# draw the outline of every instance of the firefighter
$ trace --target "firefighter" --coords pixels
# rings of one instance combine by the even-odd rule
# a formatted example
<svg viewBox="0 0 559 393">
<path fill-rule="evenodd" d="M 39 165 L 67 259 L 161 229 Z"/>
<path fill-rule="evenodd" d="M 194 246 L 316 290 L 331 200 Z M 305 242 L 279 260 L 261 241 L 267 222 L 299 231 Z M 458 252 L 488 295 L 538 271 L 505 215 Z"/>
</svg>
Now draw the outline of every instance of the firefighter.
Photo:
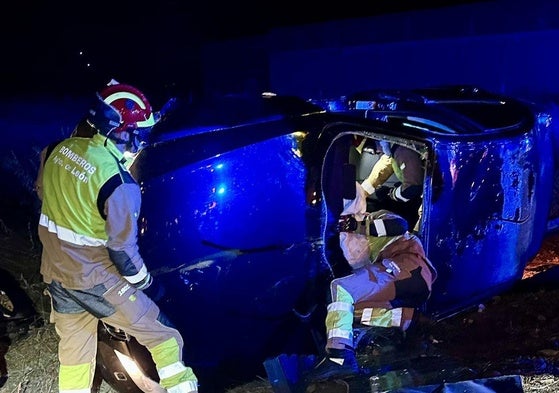
<svg viewBox="0 0 559 393">
<path fill-rule="evenodd" d="M 402 217 L 386 210 L 366 213 L 366 194 L 360 185 L 356 182 L 357 194 L 355 200 L 344 202 L 346 206 L 339 222 L 341 248 L 353 271 L 350 275 L 334 279 L 330 286 L 331 303 L 327 307 L 327 313 L 325 321 L 326 333 L 326 356 L 305 376 L 308 382 L 352 375 L 360 372 L 355 353 L 353 338 L 353 327 L 355 315 L 360 315 L 360 323 L 364 325 L 399 329 L 404 333 L 410 326 L 415 312 L 430 296 L 432 284 L 436 278 L 436 271 L 426 256 L 421 242 L 416 236 L 408 232 L 408 224 Z"/>
<path fill-rule="evenodd" d="M 368 176 L 361 184 L 367 194 L 369 205 L 368 210 L 373 211 L 385 209 L 395 212 L 407 219 L 410 226 L 413 226 L 414 232 L 418 232 L 422 210 L 422 193 L 424 177 L 424 167 L 422 159 L 416 151 L 401 145 L 391 144 L 386 141 L 374 141 L 365 143 L 365 148 L 372 149 L 374 153 L 381 154 Z M 394 174 L 398 181 L 393 187 L 383 184 Z"/>
<path fill-rule="evenodd" d="M 183 339 L 177 330 L 166 325 L 157 305 L 148 295 L 159 292 L 157 284 L 144 263 L 137 244 L 137 223 L 141 202 L 140 188 L 126 168 L 127 160 L 123 153 L 125 148 L 134 151 L 141 147 L 142 140 L 155 123 L 151 105 L 142 92 L 132 86 L 113 81 L 97 94 L 96 103 L 78 124 L 71 137 L 48 146 L 41 154 L 43 160 L 36 185 L 42 203 L 38 232 L 43 247 L 40 271 L 52 301 L 51 319 L 59 337 L 59 393 L 91 393 L 96 358 L 97 332 L 99 320 L 125 331 L 133 336 L 150 351 L 162 385 L 170 393 L 193 393 L 198 391 L 198 382 L 193 370 L 182 362 Z"/>
</svg>

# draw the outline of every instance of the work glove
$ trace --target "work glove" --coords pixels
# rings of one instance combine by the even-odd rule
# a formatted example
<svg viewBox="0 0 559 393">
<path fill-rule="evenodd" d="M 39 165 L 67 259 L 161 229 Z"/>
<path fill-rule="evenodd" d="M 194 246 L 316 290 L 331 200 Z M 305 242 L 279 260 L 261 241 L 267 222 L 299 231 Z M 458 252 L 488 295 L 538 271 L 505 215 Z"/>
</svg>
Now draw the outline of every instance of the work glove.
<svg viewBox="0 0 559 393">
<path fill-rule="evenodd" d="M 337 227 L 337 231 L 340 232 L 352 232 L 356 230 L 358 226 L 358 222 L 357 221 L 353 215 L 341 215 L 338 221 Z"/>
<path fill-rule="evenodd" d="M 379 186 L 375 191 L 370 197 L 370 198 L 379 202 L 385 202 L 390 199 L 390 195 L 392 191 L 393 193 L 393 188 L 388 186 Z"/>
<path fill-rule="evenodd" d="M 149 272 L 146 277 L 141 281 L 135 285 L 137 289 L 141 290 L 149 297 L 156 302 L 162 299 L 166 292 L 164 287 L 159 280 L 155 280 L 153 276 Z"/>
<path fill-rule="evenodd" d="M 363 235 L 369 235 L 368 227 L 370 223 L 368 219 L 361 221 L 357 221 L 353 215 L 341 215 L 338 221 L 337 228 L 338 232 L 344 232 L 355 233 Z"/>
</svg>

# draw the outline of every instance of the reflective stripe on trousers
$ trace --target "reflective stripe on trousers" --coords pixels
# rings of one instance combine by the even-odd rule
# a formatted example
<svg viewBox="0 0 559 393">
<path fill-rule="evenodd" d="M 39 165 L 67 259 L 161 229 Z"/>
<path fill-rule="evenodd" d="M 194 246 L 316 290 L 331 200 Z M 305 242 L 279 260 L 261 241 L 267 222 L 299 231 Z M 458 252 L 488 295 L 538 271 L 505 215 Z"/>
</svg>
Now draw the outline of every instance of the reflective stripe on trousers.
<svg viewBox="0 0 559 393">
<path fill-rule="evenodd" d="M 171 338 L 149 349 L 156 364 L 161 386 L 167 389 L 168 392 L 177 393 L 186 393 L 197 392 L 197 379 L 190 367 L 186 367 L 181 360 L 180 347 L 175 338 Z"/>
<path fill-rule="evenodd" d="M 401 308 L 388 309 L 380 308 L 365 308 L 363 311 L 360 322 L 365 325 L 371 326 L 388 327 L 398 327 L 405 331 L 408 329 L 412 321 L 415 308 L 403 307 Z"/>
<path fill-rule="evenodd" d="M 327 314 L 325 323 L 327 335 L 327 348 L 344 348 L 348 346 L 353 348 L 353 322 L 354 314 L 353 299 L 349 293 L 341 286 L 337 286 L 336 288 L 334 301 L 327 306 Z"/>
<path fill-rule="evenodd" d="M 185 367 L 182 361 L 183 339 L 178 331 L 160 322 L 158 318 L 160 311 L 157 305 L 150 300 L 142 291 L 131 289 L 131 293 L 126 296 L 115 296 L 121 286 L 114 286 L 102 296 L 113 305 L 116 311 L 112 314 L 101 319 L 106 323 L 121 328 L 150 350 L 158 370 L 165 370 L 161 386 L 175 393 L 184 393 L 197 392 L 197 379 L 191 368 Z M 92 385 L 97 345 L 97 335 L 98 319 L 89 312 L 62 313 L 54 311 L 55 328 L 60 338 L 59 343 L 59 358 L 61 366 L 59 376 L 60 393 L 88 393 Z"/>
<path fill-rule="evenodd" d="M 95 366 L 95 358 L 97 343 L 97 319 L 87 312 L 83 312 L 74 314 L 64 314 L 53 311 L 54 320 L 56 324 L 55 329 L 60 338 L 58 346 L 58 353 L 60 362 L 59 373 L 59 393 L 89 393 L 92 385 Z"/>
</svg>

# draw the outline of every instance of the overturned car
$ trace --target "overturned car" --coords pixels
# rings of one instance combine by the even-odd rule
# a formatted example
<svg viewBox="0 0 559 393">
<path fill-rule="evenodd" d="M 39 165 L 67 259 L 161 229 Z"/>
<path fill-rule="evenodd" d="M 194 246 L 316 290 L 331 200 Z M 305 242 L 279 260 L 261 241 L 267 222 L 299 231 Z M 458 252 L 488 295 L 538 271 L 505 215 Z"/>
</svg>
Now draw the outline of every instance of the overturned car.
<svg viewBox="0 0 559 393">
<path fill-rule="evenodd" d="M 355 154 L 355 139 L 387 141 L 414 150 L 421 156 L 424 167 L 422 207 L 417 233 L 439 274 L 423 312 L 436 320 L 455 314 L 511 287 L 521 277 L 528 261 L 536 254 L 545 235 L 555 228 L 557 218 L 555 181 L 557 141 L 550 115 L 527 103 L 467 86 L 456 86 L 405 91 L 368 91 L 337 100 L 310 100 L 266 94 L 258 98 L 226 97 L 211 106 L 180 105 L 153 130 L 151 143 L 141 151 L 130 168 L 143 190 L 142 214 L 139 219 L 141 251 L 148 267 L 166 290 L 158 305 L 185 337 L 185 361 L 196 370 L 203 392 L 220 391 L 263 374 L 263 361 L 281 353 L 315 353 L 323 346 L 324 318 L 330 280 L 351 272 L 340 248 L 337 226 L 348 186 L 365 178 L 378 158 L 365 149 Z M 116 332 L 110 326 L 100 325 L 99 368 L 103 378 L 119 392 L 152 391 L 153 367 L 146 352 L 125 332 Z M 134 371 L 127 363 L 135 359 Z"/>
</svg>

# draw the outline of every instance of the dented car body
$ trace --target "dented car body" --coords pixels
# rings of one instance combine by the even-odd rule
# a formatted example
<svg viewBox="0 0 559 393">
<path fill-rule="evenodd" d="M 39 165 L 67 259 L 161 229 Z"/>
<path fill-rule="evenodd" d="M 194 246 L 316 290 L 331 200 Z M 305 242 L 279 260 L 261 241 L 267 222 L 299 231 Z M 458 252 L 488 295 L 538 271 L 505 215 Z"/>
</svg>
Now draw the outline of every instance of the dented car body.
<svg viewBox="0 0 559 393">
<path fill-rule="evenodd" d="M 423 206 L 418 234 L 438 274 L 431 297 L 421 311 L 438 320 L 474 306 L 520 281 L 526 264 L 537 253 L 547 232 L 555 229 L 556 213 L 554 209 L 557 141 L 550 115 L 527 103 L 471 87 L 452 87 L 401 91 L 369 91 L 336 100 L 313 100 L 267 95 L 255 99 L 228 97 L 212 107 L 179 106 L 154 129 L 151 143 L 139 153 L 130 169 L 142 187 L 143 201 L 140 219 L 140 250 L 155 279 L 165 286 L 165 294 L 157 304 L 185 337 L 185 362 L 193 367 L 206 391 L 216 391 L 262 374 L 264 360 L 282 353 L 314 353 L 321 348 L 329 281 L 350 272 L 340 248 L 336 226 L 348 184 L 363 179 L 375 160 L 365 152 L 355 153 L 354 139 L 360 137 L 404 145 L 420 153 L 424 163 Z M 102 335 L 98 358 L 103 378 L 119 391 L 148 391 L 133 380 L 113 353 L 118 346 L 146 368 L 153 366 L 134 351 L 134 339 L 114 340 L 115 335 Z M 347 178 L 347 163 L 355 166 L 355 177 Z"/>
</svg>

